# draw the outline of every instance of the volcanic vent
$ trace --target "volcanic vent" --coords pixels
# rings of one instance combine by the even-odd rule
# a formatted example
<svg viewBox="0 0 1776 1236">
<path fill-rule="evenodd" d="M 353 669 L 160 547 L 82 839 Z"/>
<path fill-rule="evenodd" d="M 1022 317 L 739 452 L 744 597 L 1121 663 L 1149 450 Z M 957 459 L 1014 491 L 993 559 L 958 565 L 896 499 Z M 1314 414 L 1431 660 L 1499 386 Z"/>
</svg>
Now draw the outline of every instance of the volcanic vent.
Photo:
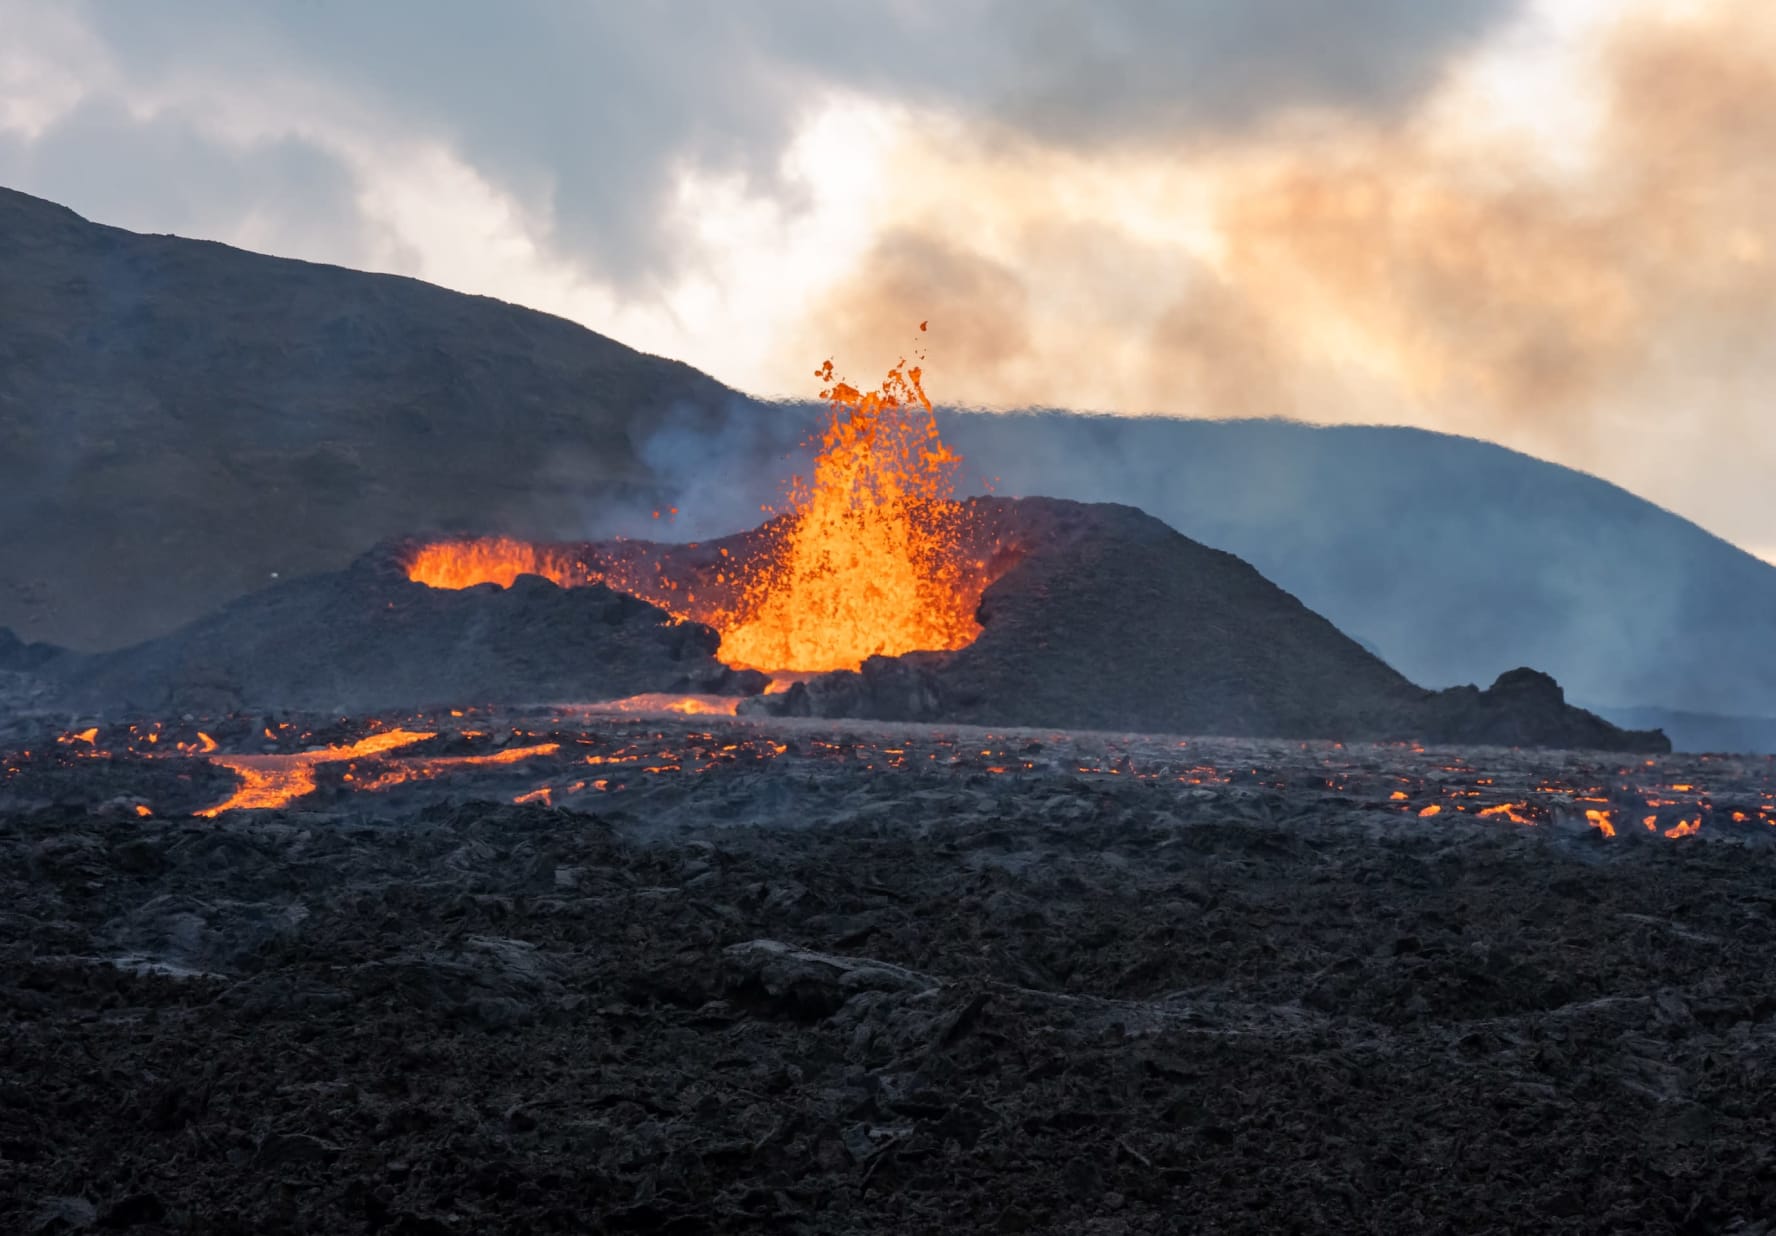
<svg viewBox="0 0 1776 1236">
<path fill-rule="evenodd" d="M 918 367 L 900 363 L 877 391 L 866 393 L 836 378 L 830 360 L 818 372 L 831 411 L 809 477 L 791 480 L 785 513 L 751 531 L 710 543 L 675 545 L 623 541 L 541 545 L 499 536 L 418 544 L 405 558 L 410 579 L 435 588 L 461 589 L 489 583 L 509 588 L 520 575 L 540 575 L 565 588 L 601 583 L 653 602 L 682 620 L 704 624 L 720 632 L 719 657 L 731 667 L 801 673 L 859 669 L 868 658 L 922 651 L 952 651 L 970 644 L 981 631 L 976 615 L 982 592 L 1017 556 L 1003 536 L 983 537 L 974 523 L 975 506 L 954 499 L 954 479 L 961 459 L 942 442 Z"/>
</svg>

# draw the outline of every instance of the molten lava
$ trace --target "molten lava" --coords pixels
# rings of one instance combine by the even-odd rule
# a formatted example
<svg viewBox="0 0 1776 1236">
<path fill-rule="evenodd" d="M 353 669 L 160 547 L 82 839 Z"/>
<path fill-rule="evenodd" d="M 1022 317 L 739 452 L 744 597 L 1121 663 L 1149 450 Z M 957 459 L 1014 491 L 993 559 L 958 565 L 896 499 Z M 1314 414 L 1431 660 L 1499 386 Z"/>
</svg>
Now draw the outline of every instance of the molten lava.
<svg viewBox="0 0 1776 1236">
<path fill-rule="evenodd" d="M 518 576 L 528 574 L 542 576 L 565 588 L 588 582 L 588 572 L 565 554 L 504 536 L 432 543 L 421 547 L 407 564 L 409 579 L 435 588 L 456 590 L 491 582 L 509 588 Z"/>
<path fill-rule="evenodd" d="M 373 734 L 350 744 L 331 746 L 319 751 L 285 754 L 211 756 L 211 763 L 237 773 L 242 783 L 228 799 L 195 813 L 210 819 L 236 809 L 280 807 L 317 789 L 315 770 L 318 766 L 373 756 L 428 740 L 436 734 L 395 729 Z"/>
<path fill-rule="evenodd" d="M 865 394 L 835 378 L 830 360 L 819 370 L 832 411 L 809 484 L 792 490 L 790 518 L 746 587 L 737 625 L 722 628 L 721 658 L 731 664 L 770 670 L 818 671 L 856 668 L 870 655 L 960 648 L 975 639 L 980 580 L 968 580 L 960 548 L 960 508 L 953 500 L 953 477 L 961 458 L 943 444 L 917 367 L 895 367 L 879 391 Z"/>
</svg>

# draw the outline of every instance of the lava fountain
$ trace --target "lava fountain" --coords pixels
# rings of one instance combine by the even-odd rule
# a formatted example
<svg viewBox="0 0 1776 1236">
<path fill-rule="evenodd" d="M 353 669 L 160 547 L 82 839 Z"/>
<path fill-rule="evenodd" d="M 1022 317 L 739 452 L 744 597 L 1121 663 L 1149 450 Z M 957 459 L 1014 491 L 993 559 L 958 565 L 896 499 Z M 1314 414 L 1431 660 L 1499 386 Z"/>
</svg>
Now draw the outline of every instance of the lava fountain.
<svg viewBox="0 0 1776 1236">
<path fill-rule="evenodd" d="M 917 367 L 896 366 L 878 391 L 866 393 L 835 379 L 830 360 L 818 371 L 831 412 L 809 482 L 792 481 L 789 514 L 742 590 L 738 621 L 722 628 L 721 658 L 731 664 L 770 670 L 819 671 L 856 668 L 870 655 L 961 648 L 980 633 L 974 614 L 982 584 L 962 553 L 961 507 L 953 500 L 954 475 L 962 459 L 943 443 Z"/>
<path fill-rule="evenodd" d="M 409 578 L 436 588 L 462 588 L 488 583 L 509 587 L 520 574 L 539 574 L 564 587 L 600 582 L 642 596 L 682 618 L 709 624 L 721 634 L 720 659 L 735 667 L 808 673 L 857 668 L 870 656 L 961 649 L 980 634 L 975 612 L 991 571 L 967 552 L 966 507 L 954 498 L 954 479 L 962 458 L 943 442 L 917 366 L 896 365 L 878 390 L 865 393 L 837 378 L 830 359 L 817 372 L 829 410 L 810 478 L 791 478 L 784 515 L 758 529 L 756 547 L 714 591 L 682 587 L 676 578 L 645 579 L 633 562 L 595 561 L 595 555 L 503 537 L 434 542 L 420 547 L 406 563 Z"/>
<path fill-rule="evenodd" d="M 540 575 L 565 588 L 588 582 L 588 572 L 567 554 L 509 537 L 488 537 L 465 541 L 438 542 L 419 547 L 407 565 L 409 578 L 437 589 L 460 589 L 490 583 L 509 588 L 521 574 Z"/>
</svg>

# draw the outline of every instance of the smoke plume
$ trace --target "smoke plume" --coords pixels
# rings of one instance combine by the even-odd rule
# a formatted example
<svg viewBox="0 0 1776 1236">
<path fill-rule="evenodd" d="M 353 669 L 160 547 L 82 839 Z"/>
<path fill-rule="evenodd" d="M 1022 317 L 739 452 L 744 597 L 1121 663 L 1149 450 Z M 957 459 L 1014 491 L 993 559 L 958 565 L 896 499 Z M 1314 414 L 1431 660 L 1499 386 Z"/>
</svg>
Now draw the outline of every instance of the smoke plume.
<svg viewBox="0 0 1776 1236">
<path fill-rule="evenodd" d="M 1481 436 L 1602 474 L 1746 542 L 1776 520 L 1776 499 L 1746 495 L 1776 463 L 1776 438 L 1761 431 L 1762 393 L 1776 373 L 1768 340 L 1776 311 L 1776 11 L 1749 0 L 1722 0 L 1682 13 L 1648 10 L 1601 32 L 1584 73 L 1590 120 L 1557 144 L 1485 119 L 1484 81 L 1457 66 L 1419 105 L 1394 111 L 1296 110 L 1239 130 L 1156 130 L 1134 144 L 1085 155 L 1073 141 L 953 121 L 923 125 L 897 157 L 898 216 L 865 261 L 812 309 L 797 347 L 873 358 L 905 333 L 904 323 L 931 317 L 933 386 L 959 402 L 1216 416 L 1280 415 L 1320 422 L 1403 422 Z"/>
</svg>

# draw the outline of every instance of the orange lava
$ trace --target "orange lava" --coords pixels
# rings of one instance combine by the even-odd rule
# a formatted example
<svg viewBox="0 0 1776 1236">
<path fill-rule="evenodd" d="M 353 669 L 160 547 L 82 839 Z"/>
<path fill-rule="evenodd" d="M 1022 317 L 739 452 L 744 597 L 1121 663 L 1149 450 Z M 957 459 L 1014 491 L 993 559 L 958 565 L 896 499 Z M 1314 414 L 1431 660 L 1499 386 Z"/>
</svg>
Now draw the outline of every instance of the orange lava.
<svg viewBox="0 0 1776 1236">
<path fill-rule="evenodd" d="M 521 747 L 510 747 L 491 754 L 426 758 L 405 758 L 391 762 L 391 767 L 356 788 L 362 791 L 374 792 L 412 781 L 434 779 L 464 769 L 512 764 L 533 758 L 552 755 L 560 751 L 560 744 L 551 742 Z"/>
<path fill-rule="evenodd" d="M 408 578 L 435 588 L 461 589 L 489 582 L 508 588 L 522 574 L 540 575 L 565 588 L 589 582 L 588 572 L 566 555 L 508 537 L 488 537 L 431 543 L 420 548 L 408 564 Z"/>
<path fill-rule="evenodd" d="M 942 442 L 918 367 L 896 366 L 877 392 L 864 393 L 836 379 L 830 360 L 818 372 L 833 414 L 822 438 L 811 483 L 792 491 L 789 522 L 744 591 L 738 624 L 722 628 L 721 658 L 730 664 L 772 670 L 820 671 L 857 668 L 868 656 L 964 647 L 980 633 L 974 617 L 980 581 L 967 579 L 960 547 L 960 508 L 953 500 L 953 478 L 961 459 Z"/>
<path fill-rule="evenodd" d="M 328 747 L 318 751 L 287 754 L 209 756 L 212 763 L 237 773 L 242 783 L 228 799 L 194 814 L 210 819 L 232 810 L 280 807 L 315 790 L 317 766 L 376 755 L 431 739 L 435 733 L 394 729 L 371 735 L 352 744 Z"/>
</svg>

